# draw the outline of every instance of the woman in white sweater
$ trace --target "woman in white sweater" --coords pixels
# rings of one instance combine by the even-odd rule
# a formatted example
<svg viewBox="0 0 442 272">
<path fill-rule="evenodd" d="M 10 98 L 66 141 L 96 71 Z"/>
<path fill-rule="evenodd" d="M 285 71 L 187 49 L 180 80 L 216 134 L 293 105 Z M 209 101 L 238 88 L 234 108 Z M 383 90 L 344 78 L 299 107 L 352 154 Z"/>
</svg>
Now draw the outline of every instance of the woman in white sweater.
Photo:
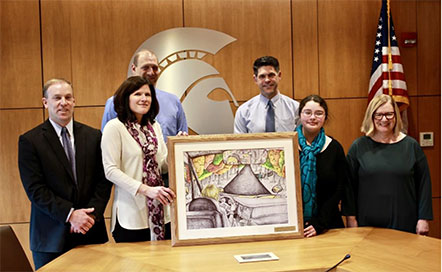
<svg viewBox="0 0 442 272">
<path fill-rule="evenodd" d="M 133 76 L 125 80 L 115 93 L 114 104 L 118 117 L 108 122 L 103 131 L 102 142 L 103 162 L 106 178 L 115 184 L 115 192 L 112 211 L 111 231 L 116 242 L 127 242 L 170 239 L 170 223 L 166 228 L 165 223 L 170 222 L 169 205 L 175 198 L 174 192 L 170 189 L 165 187 L 161 178 L 161 173 L 167 172 L 167 150 L 163 138 L 161 127 L 155 118 L 159 111 L 159 106 L 153 85 L 147 80 L 138 76 Z"/>
</svg>

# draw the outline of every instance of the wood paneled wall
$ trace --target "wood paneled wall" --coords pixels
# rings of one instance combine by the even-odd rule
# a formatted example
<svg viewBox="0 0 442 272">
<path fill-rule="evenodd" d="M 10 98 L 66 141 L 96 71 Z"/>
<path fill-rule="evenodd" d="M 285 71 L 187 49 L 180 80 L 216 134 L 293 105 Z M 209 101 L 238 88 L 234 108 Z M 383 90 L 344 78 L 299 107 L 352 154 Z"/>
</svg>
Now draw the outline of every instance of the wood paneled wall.
<svg viewBox="0 0 442 272">
<path fill-rule="evenodd" d="M 0 1 L 0 28 L 1 32 L 0 41 L 1 54 L 0 59 L 1 66 L 0 85 L 1 89 L 0 96 L 0 109 L 41 107 L 41 87 L 42 85 L 40 39 L 39 6 L 37 1 Z"/>
<path fill-rule="evenodd" d="M 1 35 L 0 112 L 0 167 L 2 175 L 0 182 L 0 224 L 11 224 L 29 221 L 29 202 L 21 186 L 17 168 L 17 141 L 19 135 L 46 119 L 41 104 L 41 89 L 43 82 L 54 77 L 63 77 L 72 81 L 77 103 L 75 119 L 95 127 L 100 127 L 104 103 L 124 79 L 131 56 L 141 43 L 154 34 L 173 27 L 205 27 L 226 33 L 238 39 L 213 56 L 209 55 L 204 59 L 219 71 L 240 103 L 257 94 L 258 90 L 252 79 L 252 62 L 261 55 L 274 55 L 280 60 L 282 73 L 281 92 L 298 100 L 312 93 L 321 94 L 329 104 L 331 116 L 325 131 L 340 141 L 346 150 L 360 134 L 359 129 L 366 106 L 367 92 L 373 54 L 375 36 L 381 1 L 365 0 L 278 0 L 274 1 L 254 0 L 144 0 L 121 1 L 105 0 L 100 1 L 2 0 L 0 4 Z M 434 131 L 436 145 L 423 149 L 429 161 L 433 183 L 433 202 L 437 220 L 432 225 L 432 235 L 440 238 L 440 131 L 441 58 L 440 32 L 440 1 L 392 0 L 392 10 L 397 36 L 401 37 L 401 32 L 418 32 L 418 46 L 400 49 L 411 101 L 409 116 L 410 135 L 417 137 L 422 131 Z M 214 99 L 226 99 L 220 90 L 210 95 Z"/>
</svg>

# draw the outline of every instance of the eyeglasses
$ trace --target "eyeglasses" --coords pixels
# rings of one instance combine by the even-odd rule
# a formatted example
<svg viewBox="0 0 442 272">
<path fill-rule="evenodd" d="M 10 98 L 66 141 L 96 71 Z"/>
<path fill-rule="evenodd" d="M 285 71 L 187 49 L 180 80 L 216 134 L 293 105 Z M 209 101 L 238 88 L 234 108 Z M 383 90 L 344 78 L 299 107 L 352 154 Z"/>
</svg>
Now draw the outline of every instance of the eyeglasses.
<svg viewBox="0 0 442 272">
<path fill-rule="evenodd" d="M 388 121 L 389 120 L 393 119 L 395 117 L 395 113 L 393 112 L 389 112 L 385 113 L 375 113 L 373 114 L 373 118 L 377 120 L 382 120 L 385 115 L 385 117 Z"/>
<path fill-rule="evenodd" d="M 310 110 L 306 110 L 301 112 L 305 117 L 311 117 L 312 115 L 312 114 L 317 118 L 322 118 L 324 116 L 325 112 L 323 111 L 315 111 L 314 113 Z"/>
</svg>

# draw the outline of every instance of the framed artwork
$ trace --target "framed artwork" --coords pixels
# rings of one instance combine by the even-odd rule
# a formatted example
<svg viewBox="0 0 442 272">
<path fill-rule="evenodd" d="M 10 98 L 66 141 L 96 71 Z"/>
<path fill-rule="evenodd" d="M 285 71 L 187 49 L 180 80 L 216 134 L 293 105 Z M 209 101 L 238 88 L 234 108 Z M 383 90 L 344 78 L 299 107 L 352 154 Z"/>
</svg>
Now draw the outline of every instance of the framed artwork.
<svg viewBox="0 0 442 272">
<path fill-rule="evenodd" d="M 297 132 L 292 132 L 279 133 L 233 134 L 168 137 L 169 184 L 177 196 L 171 208 L 172 246 L 193 245 L 296 238 L 303 238 L 302 202 L 299 167 Z"/>
</svg>

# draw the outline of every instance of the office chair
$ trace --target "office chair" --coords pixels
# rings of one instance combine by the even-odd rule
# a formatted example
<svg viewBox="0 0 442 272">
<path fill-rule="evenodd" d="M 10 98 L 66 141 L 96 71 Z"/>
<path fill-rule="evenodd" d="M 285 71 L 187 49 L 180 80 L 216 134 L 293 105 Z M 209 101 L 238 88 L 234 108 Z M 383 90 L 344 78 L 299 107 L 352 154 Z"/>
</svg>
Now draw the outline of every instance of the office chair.
<svg viewBox="0 0 442 272">
<path fill-rule="evenodd" d="M 0 226 L 0 271 L 34 271 L 23 249 L 12 228 L 8 225 L 3 225 L 5 226 Z"/>
</svg>

